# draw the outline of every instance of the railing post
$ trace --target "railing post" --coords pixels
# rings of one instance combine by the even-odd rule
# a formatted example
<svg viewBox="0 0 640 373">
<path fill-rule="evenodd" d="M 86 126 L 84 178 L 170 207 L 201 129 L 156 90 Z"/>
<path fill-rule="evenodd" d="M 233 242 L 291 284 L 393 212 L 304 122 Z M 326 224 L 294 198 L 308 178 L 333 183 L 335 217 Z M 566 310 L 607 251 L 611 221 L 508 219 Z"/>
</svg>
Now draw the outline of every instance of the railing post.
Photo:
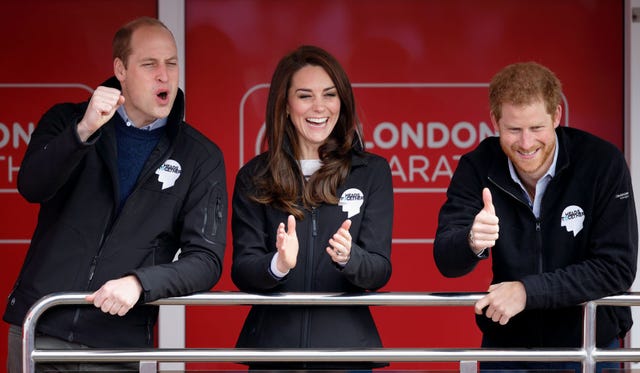
<svg viewBox="0 0 640 373">
<path fill-rule="evenodd" d="M 29 312 L 26 316 L 23 324 L 22 331 L 22 337 L 23 341 L 22 348 L 22 363 L 23 373 L 31 373 L 35 372 L 35 363 L 32 358 L 31 353 L 35 348 L 35 323 L 37 320 L 37 314 L 35 320 L 33 316 L 34 314 L 33 312 Z"/>
<path fill-rule="evenodd" d="M 157 363 L 156 361 L 152 361 L 144 360 L 145 361 L 140 361 L 139 366 L 139 373 L 157 373 Z"/>
<path fill-rule="evenodd" d="M 597 304 L 591 300 L 583 307 L 583 347 L 586 353 L 586 356 L 582 363 L 583 373 L 591 373 L 595 372 L 595 360 L 593 356 L 596 346 L 596 327 L 595 323 L 596 317 L 596 310 Z"/>
<path fill-rule="evenodd" d="M 476 373 L 477 371 L 477 361 L 460 361 L 460 373 Z"/>
</svg>

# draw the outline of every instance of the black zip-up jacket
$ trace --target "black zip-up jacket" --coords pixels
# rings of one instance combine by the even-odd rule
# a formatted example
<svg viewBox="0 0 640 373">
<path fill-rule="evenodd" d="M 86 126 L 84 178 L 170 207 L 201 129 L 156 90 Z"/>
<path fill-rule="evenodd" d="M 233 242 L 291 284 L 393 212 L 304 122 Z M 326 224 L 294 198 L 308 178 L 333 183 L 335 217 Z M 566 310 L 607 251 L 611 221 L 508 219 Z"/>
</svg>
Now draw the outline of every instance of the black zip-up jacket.
<svg viewBox="0 0 640 373">
<path fill-rule="evenodd" d="M 179 91 L 168 119 L 165 133 L 147 161 L 132 192 L 118 215 L 118 181 L 115 124 L 123 119 L 117 114 L 84 144 L 79 138 L 76 128 L 89 104 L 58 104 L 45 113 L 33 133 L 18 175 L 18 190 L 28 201 L 40 204 L 37 226 L 19 276 L 8 299 L 4 320 L 20 326 L 28 309 L 43 296 L 58 292 L 93 292 L 109 280 L 132 274 L 138 278 L 143 288 L 139 303 L 124 316 L 111 316 L 92 306 L 57 306 L 44 313 L 38 324 L 39 331 L 52 336 L 98 348 L 123 347 L 147 347 L 153 344 L 153 328 L 157 318 L 157 306 L 145 306 L 140 304 L 162 298 L 209 290 L 220 278 L 226 236 L 227 199 L 224 161 L 220 149 L 203 135 L 183 121 L 184 109 L 183 93 Z M 120 89 L 119 81 L 112 77 L 104 85 Z M 178 249 L 182 249 L 178 260 L 172 261 Z"/>
<path fill-rule="evenodd" d="M 325 204 L 305 213 L 304 220 L 296 220 L 296 231 L 299 243 L 299 250 L 296 266 L 280 281 L 270 271 L 270 263 L 276 251 L 276 229 L 281 222 L 286 223 L 288 214 L 272 207 L 254 202 L 248 197 L 254 193 L 252 178 L 259 169 L 266 167 L 266 153 L 258 156 L 242 167 L 236 178 L 233 200 L 232 228 L 234 245 L 232 271 L 233 282 L 241 291 L 257 293 L 312 292 L 358 293 L 377 290 L 386 284 L 391 275 L 391 247 L 393 212 L 393 188 L 389 165 L 384 158 L 367 153 L 352 156 L 352 166 L 347 178 L 337 191 L 338 198 L 351 188 L 359 190 L 363 199 L 358 213 L 351 217 L 352 246 L 349 261 L 343 268 L 333 262 L 325 250 L 330 239 L 348 216 L 342 206 Z M 381 347 L 381 341 L 368 306 L 271 306 L 257 305 L 252 307 L 237 342 L 237 347 L 260 348 L 354 348 Z M 339 364 L 339 368 L 345 368 L 346 364 Z M 322 366 L 329 369 L 331 364 Z"/>
<path fill-rule="evenodd" d="M 446 277 L 458 277 L 470 272 L 480 260 L 470 249 L 467 238 L 475 215 L 483 208 L 482 189 L 487 186 L 491 191 L 496 214 L 500 220 L 499 239 L 491 250 L 493 278 L 492 282 L 521 281 L 527 293 L 525 309 L 503 327 L 480 314 L 476 319 L 489 347 L 578 347 L 582 345 L 582 303 L 627 291 L 635 278 L 638 237 L 637 220 L 630 174 L 623 155 L 613 145 L 583 131 L 561 127 L 556 130 L 559 149 L 555 177 L 550 181 L 542 199 L 540 217 L 536 219 L 520 187 L 510 178 L 507 157 L 501 150 L 498 137 L 487 138 L 473 151 L 462 157 L 447 192 L 447 200 L 441 209 L 434 247 L 434 258 L 439 269 Z M 629 307 L 597 307 L 597 343 L 599 347 L 609 345 L 615 338 L 624 336 L 632 324 Z"/>
</svg>

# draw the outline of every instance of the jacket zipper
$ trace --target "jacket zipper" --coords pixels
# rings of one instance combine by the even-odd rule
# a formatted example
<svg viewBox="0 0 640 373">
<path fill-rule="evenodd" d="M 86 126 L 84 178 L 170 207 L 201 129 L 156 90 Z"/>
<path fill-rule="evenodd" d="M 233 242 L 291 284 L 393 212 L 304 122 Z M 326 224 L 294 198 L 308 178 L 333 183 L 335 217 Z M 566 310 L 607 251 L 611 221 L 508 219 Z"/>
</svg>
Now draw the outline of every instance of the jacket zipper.
<svg viewBox="0 0 640 373">
<path fill-rule="evenodd" d="M 215 214 L 212 231 L 212 236 L 216 236 L 217 235 L 218 223 L 222 221 L 223 215 L 221 205 L 221 197 L 218 195 L 216 198 Z"/>
<path fill-rule="evenodd" d="M 314 206 L 311 211 L 311 238 L 307 255 L 307 259 L 306 263 L 307 273 L 305 277 L 305 291 L 311 291 L 313 279 L 311 275 L 314 261 L 315 243 L 317 235 L 317 210 Z M 302 347 L 305 348 L 309 347 L 310 323 L 310 311 L 308 307 L 303 314 L 302 341 Z"/>
<path fill-rule="evenodd" d="M 535 229 L 537 236 L 537 242 L 536 249 L 538 258 L 537 267 L 537 272 L 542 274 L 543 268 L 542 251 L 541 228 L 541 220 L 534 215 L 535 221 Z M 493 180 L 489 177 L 489 181 L 498 188 L 513 198 L 517 201 L 529 207 L 529 205 L 521 200 L 505 189 L 499 185 Z M 530 212 L 533 214 L 533 211 Z"/>
<path fill-rule="evenodd" d="M 119 220 L 119 215 L 114 219 L 110 218 L 108 228 L 101 237 L 98 252 L 92 257 L 86 288 L 88 290 L 95 274 L 97 266 L 98 260 L 100 257 L 105 244 L 107 242 L 111 232 Z M 79 319 L 81 308 L 76 308 L 72 324 L 72 328 L 68 337 L 69 341 L 74 341 L 74 331 Z M 156 163 L 153 168 L 157 168 L 169 158 L 167 157 L 162 157 L 160 161 Z M 128 198 L 131 198 L 143 182 L 141 182 L 136 184 L 135 188 L 131 193 Z M 149 329 L 147 332 L 147 340 L 151 340 L 151 333 Z M 122 209 L 123 211 L 125 206 L 124 205 Z"/>
<path fill-rule="evenodd" d="M 542 273 L 543 269 L 542 247 L 541 224 L 541 220 L 534 215 L 532 210 L 531 213 L 535 218 L 535 229 L 537 237 L 536 252 L 537 250 L 537 273 Z M 498 188 L 513 198 L 517 201 L 529 207 L 529 205 L 518 198 L 508 191 L 506 190 L 489 177 L 489 181 Z M 538 332 L 538 339 L 542 341 L 543 336 Z M 541 325 L 544 323 L 544 319 L 539 319 L 538 321 Z"/>
</svg>

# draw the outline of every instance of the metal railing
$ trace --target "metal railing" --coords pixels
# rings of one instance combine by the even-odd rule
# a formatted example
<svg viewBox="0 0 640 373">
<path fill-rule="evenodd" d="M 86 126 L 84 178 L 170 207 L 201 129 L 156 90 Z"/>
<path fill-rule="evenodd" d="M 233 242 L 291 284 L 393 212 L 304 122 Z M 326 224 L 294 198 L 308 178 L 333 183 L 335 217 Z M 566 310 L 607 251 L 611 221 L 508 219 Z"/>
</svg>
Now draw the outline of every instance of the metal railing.
<svg viewBox="0 0 640 373">
<path fill-rule="evenodd" d="M 40 362 L 96 362 L 139 361 L 141 372 L 148 373 L 157 372 L 157 362 L 230 362 L 234 363 L 251 362 L 318 362 L 322 361 L 345 362 L 363 361 L 372 362 L 460 362 L 461 372 L 476 371 L 477 361 L 544 361 L 549 362 L 570 361 L 582 363 L 583 373 L 595 372 L 595 362 L 640 362 L 640 348 L 598 349 L 595 344 L 595 329 L 596 309 L 597 305 L 628 306 L 640 306 L 640 293 L 631 293 L 604 298 L 584 303 L 583 348 L 541 349 L 435 348 L 313 349 L 244 349 L 226 348 L 141 349 L 35 350 L 35 327 L 40 316 L 49 308 L 60 305 L 89 304 L 84 298 L 89 293 L 59 293 L 44 297 L 33 306 L 26 315 L 23 327 L 23 371 L 27 373 L 35 372 L 35 363 Z M 340 306 L 357 305 L 382 306 L 471 306 L 487 293 L 404 293 L 400 292 L 352 294 L 324 293 L 290 293 L 263 295 L 234 292 L 210 292 L 181 297 L 166 298 L 150 303 L 156 305 L 330 305 Z"/>
</svg>

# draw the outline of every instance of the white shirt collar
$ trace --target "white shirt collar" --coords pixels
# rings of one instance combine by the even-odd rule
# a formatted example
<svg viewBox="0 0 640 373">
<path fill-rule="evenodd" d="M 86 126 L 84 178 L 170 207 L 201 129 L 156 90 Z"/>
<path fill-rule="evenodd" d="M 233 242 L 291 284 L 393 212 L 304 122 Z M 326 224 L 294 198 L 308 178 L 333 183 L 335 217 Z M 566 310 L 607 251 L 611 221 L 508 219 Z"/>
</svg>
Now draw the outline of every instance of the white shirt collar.
<svg viewBox="0 0 640 373">
<path fill-rule="evenodd" d="M 147 125 L 138 129 L 151 131 L 165 126 L 167 122 L 167 117 L 163 118 L 159 118 Z M 122 105 L 116 110 L 128 127 L 134 127 L 139 128 L 131 120 L 126 113 L 124 105 Z"/>
</svg>

